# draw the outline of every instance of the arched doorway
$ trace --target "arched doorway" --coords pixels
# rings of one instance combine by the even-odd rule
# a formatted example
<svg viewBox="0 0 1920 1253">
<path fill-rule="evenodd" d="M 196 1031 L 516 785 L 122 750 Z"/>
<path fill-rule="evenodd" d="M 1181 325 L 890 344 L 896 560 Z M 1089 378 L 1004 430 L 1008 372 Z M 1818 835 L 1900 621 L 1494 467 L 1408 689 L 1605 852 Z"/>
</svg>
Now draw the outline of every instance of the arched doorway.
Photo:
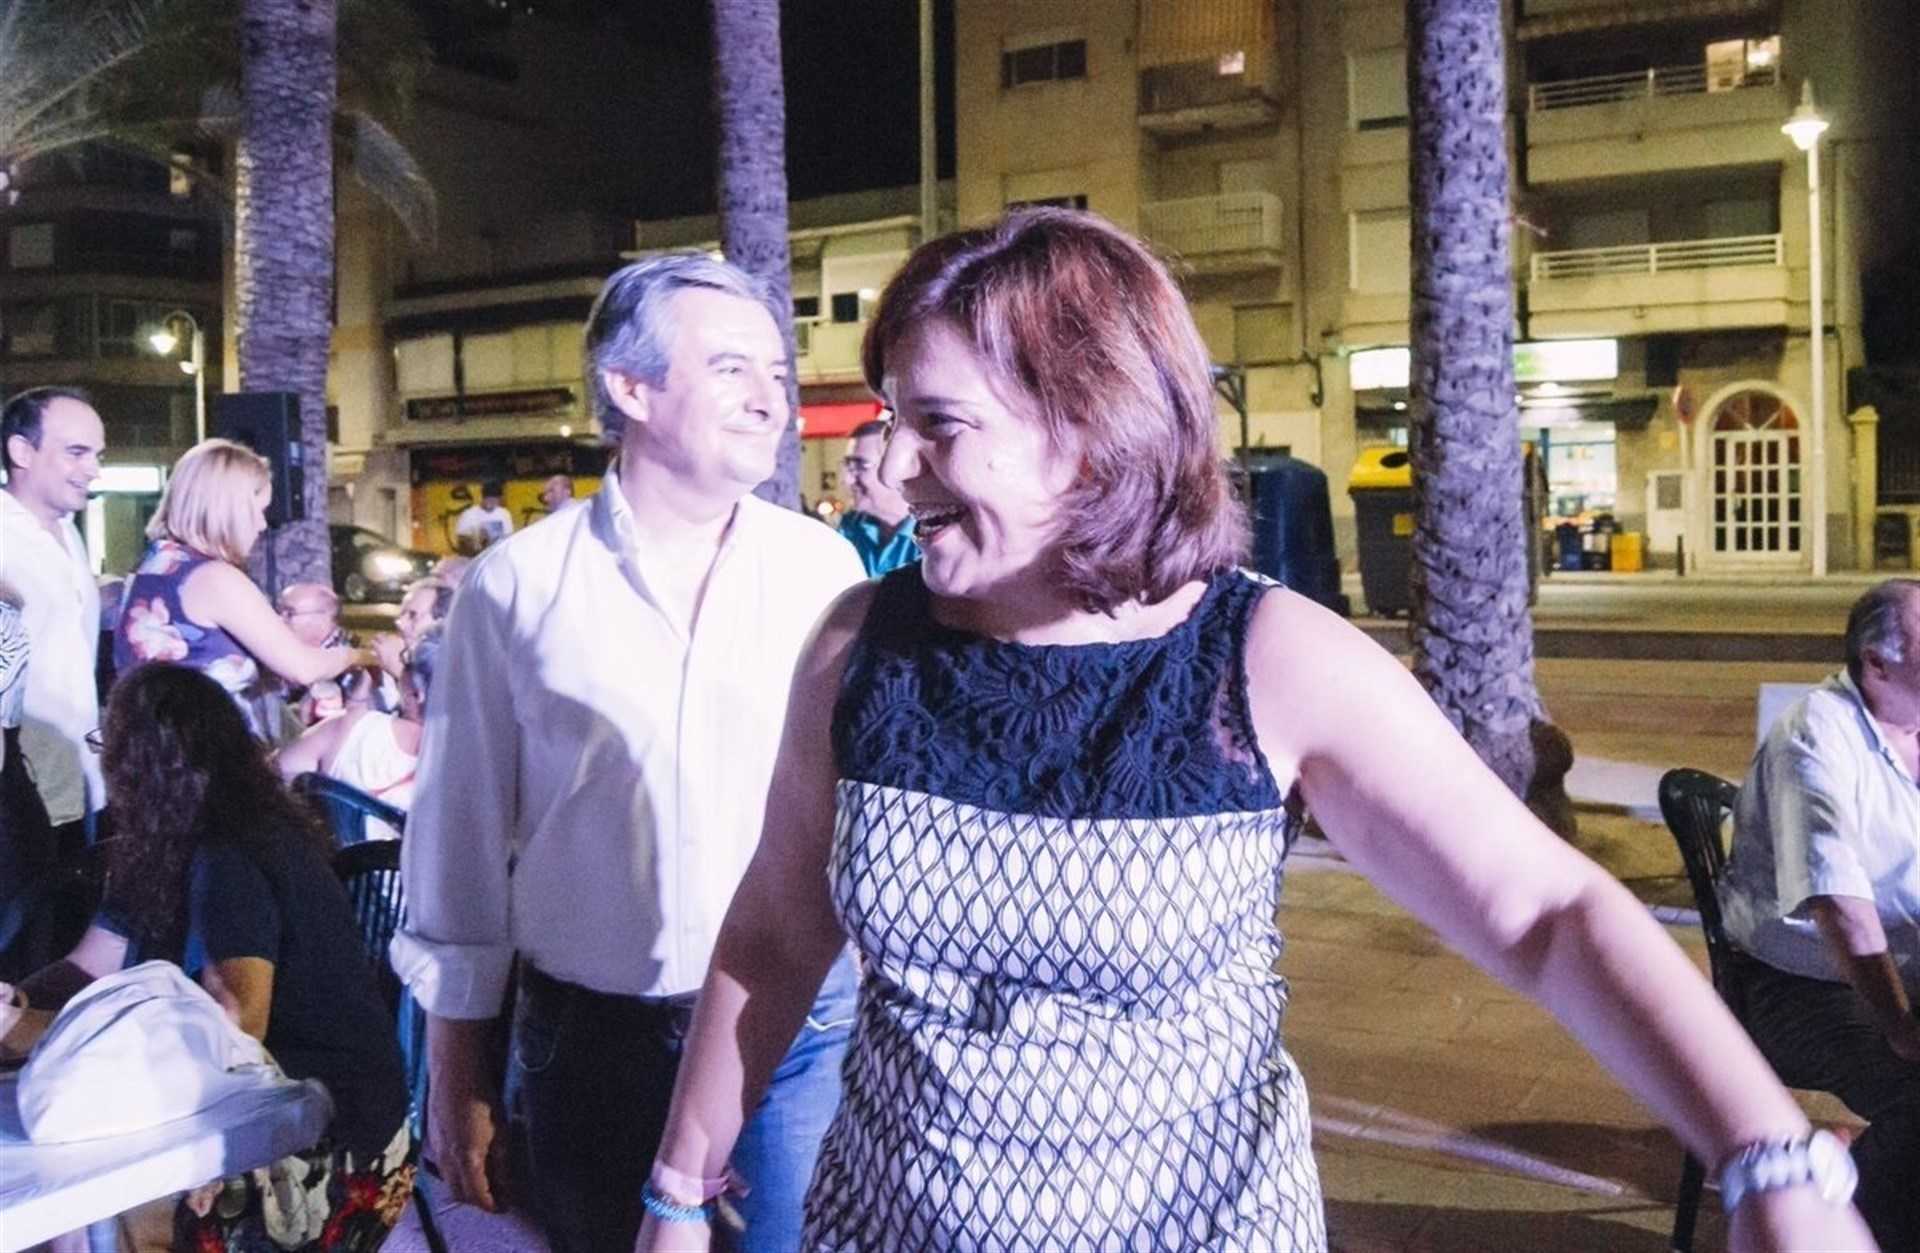
<svg viewBox="0 0 1920 1253">
<path fill-rule="evenodd" d="M 1712 399 L 1702 422 L 1704 486 L 1708 504 L 1702 522 L 1706 551 L 1715 563 L 1796 565 L 1804 562 L 1807 545 L 1804 526 L 1803 475 L 1804 440 L 1797 414 L 1790 399 L 1767 384 L 1745 383 L 1724 390 Z"/>
</svg>

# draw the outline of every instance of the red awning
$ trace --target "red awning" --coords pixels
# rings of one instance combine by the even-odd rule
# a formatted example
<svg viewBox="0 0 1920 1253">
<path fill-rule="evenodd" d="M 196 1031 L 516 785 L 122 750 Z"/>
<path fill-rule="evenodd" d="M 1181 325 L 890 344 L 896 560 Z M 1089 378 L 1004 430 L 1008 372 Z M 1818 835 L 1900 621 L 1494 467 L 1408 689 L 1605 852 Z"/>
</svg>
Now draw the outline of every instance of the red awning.
<svg viewBox="0 0 1920 1253">
<path fill-rule="evenodd" d="M 844 403 L 802 404 L 801 413 L 803 424 L 802 435 L 804 439 L 827 438 L 845 438 L 862 423 L 878 417 L 882 407 L 874 401 Z"/>
</svg>

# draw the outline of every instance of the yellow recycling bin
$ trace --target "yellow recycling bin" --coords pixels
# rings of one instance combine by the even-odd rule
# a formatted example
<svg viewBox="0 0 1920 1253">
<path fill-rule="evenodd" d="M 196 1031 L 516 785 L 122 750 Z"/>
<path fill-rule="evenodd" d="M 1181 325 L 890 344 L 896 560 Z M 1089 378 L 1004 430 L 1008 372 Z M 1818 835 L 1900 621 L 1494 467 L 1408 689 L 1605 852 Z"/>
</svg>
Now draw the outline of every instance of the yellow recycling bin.
<svg viewBox="0 0 1920 1253">
<path fill-rule="evenodd" d="M 1405 449 L 1392 446 L 1363 447 L 1349 475 L 1349 493 L 1354 502 L 1362 589 L 1369 613 L 1382 616 L 1405 614 L 1411 610 L 1410 580 L 1412 541 L 1414 526 L 1411 458 Z"/>
<path fill-rule="evenodd" d="M 1610 556 L 1610 570 L 1619 573 L 1640 573 L 1644 568 L 1644 534 L 1636 532 L 1617 532 L 1611 537 Z"/>
</svg>

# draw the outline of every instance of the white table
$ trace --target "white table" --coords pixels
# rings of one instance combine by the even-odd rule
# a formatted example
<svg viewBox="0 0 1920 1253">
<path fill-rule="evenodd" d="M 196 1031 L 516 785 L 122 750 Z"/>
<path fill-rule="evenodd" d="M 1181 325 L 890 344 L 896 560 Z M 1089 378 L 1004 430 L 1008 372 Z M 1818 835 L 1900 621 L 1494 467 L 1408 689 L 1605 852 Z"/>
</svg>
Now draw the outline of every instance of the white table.
<svg viewBox="0 0 1920 1253">
<path fill-rule="evenodd" d="M 59 1145 L 34 1144 L 26 1139 L 17 1107 L 17 1074 L 0 1075 L 0 1253 L 13 1253 L 65 1232 L 76 1230 L 163 1196 L 261 1166 L 316 1144 L 332 1117 L 331 1099 L 318 1081 L 265 1080 L 259 1088 L 234 1093 L 200 1113 L 133 1134 Z"/>
</svg>

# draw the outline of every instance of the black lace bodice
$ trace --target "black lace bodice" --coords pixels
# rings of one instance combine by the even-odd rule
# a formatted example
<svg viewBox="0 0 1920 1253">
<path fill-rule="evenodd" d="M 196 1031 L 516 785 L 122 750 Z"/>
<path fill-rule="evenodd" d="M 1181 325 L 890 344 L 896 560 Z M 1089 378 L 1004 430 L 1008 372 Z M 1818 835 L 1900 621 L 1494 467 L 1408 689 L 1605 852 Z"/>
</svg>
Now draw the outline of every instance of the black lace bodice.
<svg viewBox="0 0 1920 1253">
<path fill-rule="evenodd" d="M 843 677 L 832 727 L 836 764 L 842 778 L 928 793 L 1005 812 L 1060 817 L 1168 817 L 1276 809 L 1283 801 L 1254 741 L 1247 705 L 1243 648 L 1248 620 L 1267 584 L 1239 570 L 1215 575 L 1187 619 L 1161 636 L 1112 644 L 1025 645 L 995 640 L 944 626 L 931 617 L 931 600 L 916 563 L 884 578 Z"/>
</svg>

